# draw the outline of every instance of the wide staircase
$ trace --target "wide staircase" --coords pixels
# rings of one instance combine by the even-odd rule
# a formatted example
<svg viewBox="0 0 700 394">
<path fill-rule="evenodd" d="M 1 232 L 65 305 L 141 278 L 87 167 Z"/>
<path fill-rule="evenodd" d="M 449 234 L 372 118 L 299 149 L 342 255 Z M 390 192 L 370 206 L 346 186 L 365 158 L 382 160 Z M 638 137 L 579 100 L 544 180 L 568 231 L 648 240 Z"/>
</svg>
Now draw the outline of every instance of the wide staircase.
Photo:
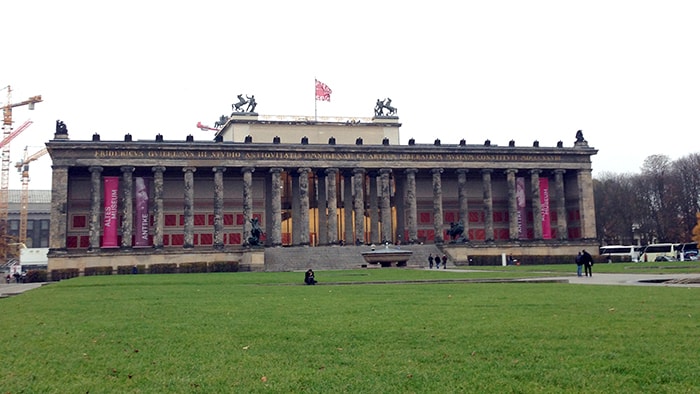
<svg viewBox="0 0 700 394">
<path fill-rule="evenodd" d="M 291 247 L 265 248 L 265 271 L 304 271 L 310 268 L 315 270 L 332 269 L 356 269 L 365 266 L 373 267 L 377 265 L 368 265 L 360 253 L 371 250 L 370 246 L 363 245 L 361 246 L 341 246 Z M 410 250 L 414 252 L 407 263 L 407 267 L 419 268 L 428 266 L 428 254 L 443 255 L 442 251 L 435 245 L 403 245 L 390 247 L 395 248 L 399 247 L 403 250 Z M 380 244 L 377 248 L 385 247 Z"/>
</svg>

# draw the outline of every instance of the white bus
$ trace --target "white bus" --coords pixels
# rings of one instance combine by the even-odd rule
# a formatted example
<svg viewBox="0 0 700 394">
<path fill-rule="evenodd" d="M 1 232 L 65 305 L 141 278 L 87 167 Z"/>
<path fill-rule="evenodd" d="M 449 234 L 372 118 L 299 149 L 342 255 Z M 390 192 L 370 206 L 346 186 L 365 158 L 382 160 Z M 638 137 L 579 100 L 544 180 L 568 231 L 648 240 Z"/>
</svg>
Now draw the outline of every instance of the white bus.
<svg viewBox="0 0 700 394">
<path fill-rule="evenodd" d="M 605 246 L 601 246 L 599 250 L 599 255 L 607 257 L 608 261 L 612 261 L 612 256 L 619 256 L 624 259 L 630 259 L 626 261 L 638 262 L 642 247 L 631 245 L 607 245 Z"/>
<path fill-rule="evenodd" d="M 640 261 L 644 262 L 665 261 L 676 261 L 681 248 L 682 244 L 678 243 L 660 243 L 656 244 L 650 244 L 645 247 L 644 248 L 640 257 Z"/>
</svg>

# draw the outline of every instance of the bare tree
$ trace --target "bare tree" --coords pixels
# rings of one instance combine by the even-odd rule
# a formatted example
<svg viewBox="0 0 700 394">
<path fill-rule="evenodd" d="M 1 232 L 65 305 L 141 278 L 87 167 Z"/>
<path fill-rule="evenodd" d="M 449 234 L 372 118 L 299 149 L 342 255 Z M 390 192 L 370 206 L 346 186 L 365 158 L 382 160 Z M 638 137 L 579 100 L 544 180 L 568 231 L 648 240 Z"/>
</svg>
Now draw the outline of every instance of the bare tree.
<svg viewBox="0 0 700 394">
<path fill-rule="evenodd" d="M 677 212 L 674 208 L 672 195 L 673 195 L 672 185 L 673 183 L 669 178 L 671 167 L 671 162 L 669 157 L 665 155 L 651 155 L 645 159 L 642 168 L 642 177 L 644 184 L 639 191 L 639 195 L 642 199 L 643 207 L 647 216 L 644 223 L 645 227 L 649 234 L 659 242 L 674 242 L 673 229 L 677 222 Z"/>
<path fill-rule="evenodd" d="M 635 193 L 635 175 L 623 174 L 604 173 L 600 179 L 594 181 L 594 194 L 596 209 L 596 224 L 598 237 L 602 244 L 634 244 L 633 227 L 638 226 L 640 221 L 638 212 L 631 208 L 637 205 Z"/>
<path fill-rule="evenodd" d="M 678 239 L 682 241 L 686 241 L 691 238 L 692 231 L 697 222 L 696 215 L 700 210 L 700 154 L 694 153 L 676 160 L 672 165 L 673 173 L 674 192 L 673 195 L 678 212 L 679 220 L 679 233 L 682 235 Z"/>
</svg>

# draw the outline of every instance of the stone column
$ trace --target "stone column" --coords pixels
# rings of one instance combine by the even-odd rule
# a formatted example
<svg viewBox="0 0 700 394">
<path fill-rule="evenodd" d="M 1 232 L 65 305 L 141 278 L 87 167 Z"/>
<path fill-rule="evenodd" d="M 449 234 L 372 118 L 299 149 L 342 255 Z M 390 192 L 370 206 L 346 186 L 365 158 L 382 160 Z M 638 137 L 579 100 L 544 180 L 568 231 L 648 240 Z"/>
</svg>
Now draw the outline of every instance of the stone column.
<svg viewBox="0 0 700 394">
<path fill-rule="evenodd" d="M 310 206 L 309 201 L 309 174 L 312 170 L 309 168 L 298 168 L 299 178 L 299 189 L 300 209 L 299 237 L 299 244 L 303 246 L 308 246 L 310 242 L 309 239 L 309 210 Z"/>
<path fill-rule="evenodd" d="M 66 251 L 67 219 L 68 189 L 68 167 L 64 166 L 58 166 L 54 165 L 52 168 L 52 187 L 51 204 L 50 227 L 50 248 L 54 251 Z"/>
<path fill-rule="evenodd" d="M 468 202 L 467 174 L 469 170 L 466 169 L 457 169 L 458 179 L 458 189 L 459 211 L 459 220 L 461 221 L 464 228 L 463 236 L 465 239 L 469 239 L 469 225 Z"/>
<path fill-rule="evenodd" d="M 354 207 L 355 221 L 355 241 L 359 240 L 361 244 L 365 244 L 364 218 L 365 220 L 364 207 L 364 187 L 365 169 L 361 168 L 355 168 L 353 171 Z"/>
<path fill-rule="evenodd" d="M 122 192 L 121 196 L 122 210 L 122 214 L 121 216 L 122 222 L 121 231 L 122 229 L 121 247 L 129 250 L 132 246 L 133 224 L 133 173 L 136 168 L 129 166 L 121 166 L 122 176 Z"/>
<path fill-rule="evenodd" d="M 269 244 L 274 247 L 278 247 L 282 245 L 282 230 L 281 225 L 282 221 L 281 198 L 282 183 L 281 178 L 282 168 L 270 168 L 271 178 L 271 229 L 267 232 L 270 236 Z"/>
<path fill-rule="evenodd" d="M 416 175 L 419 171 L 414 168 L 405 169 L 406 179 L 406 206 L 408 207 L 407 211 L 408 233 L 408 238 L 407 242 L 411 243 L 415 243 L 418 241 L 417 230 L 417 210 L 416 187 Z"/>
<path fill-rule="evenodd" d="M 90 251 L 95 250 L 100 248 L 100 242 L 101 224 L 100 220 L 102 207 L 102 181 L 101 174 L 104 168 L 100 166 L 90 166 L 89 170 L 91 174 L 91 202 L 90 209 L 89 232 L 89 240 L 90 244 L 88 250 Z"/>
<path fill-rule="evenodd" d="M 253 216 L 252 186 L 252 174 L 254 171 L 254 167 L 245 167 L 240 170 L 243 175 L 243 188 L 242 192 L 243 202 L 243 215 L 244 219 L 243 228 L 243 244 L 248 246 L 248 239 L 251 235 L 251 220 Z"/>
<path fill-rule="evenodd" d="M 579 197 L 579 204 L 581 237 L 585 239 L 596 239 L 596 231 L 595 210 L 593 189 L 591 169 L 580 169 L 577 174 Z"/>
<path fill-rule="evenodd" d="M 507 180 L 508 196 L 508 205 L 509 227 L 509 236 L 510 240 L 515 240 L 519 239 L 518 232 L 518 216 L 516 186 L 516 179 L 517 169 L 509 169 L 505 171 Z"/>
<path fill-rule="evenodd" d="M 163 196 L 164 192 L 163 179 L 163 174 L 166 168 L 162 166 L 151 167 L 154 174 L 154 199 L 153 210 L 154 220 L 153 243 L 153 248 L 158 249 L 163 248 L 164 221 Z"/>
<path fill-rule="evenodd" d="M 392 170 L 384 167 L 380 172 L 381 187 L 380 191 L 381 195 L 381 200 L 382 242 L 387 242 L 394 243 L 393 234 L 391 203 L 390 177 Z"/>
<path fill-rule="evenodd" d="M 352 204 L 353 200 L 352 193 L 352 173 L 347 170 L 343 172 L 343 189 L 344 223 L 345 245 L 354 245 L 353 227 L 352 223 L 353 213 Z"/>
<path fill-rule="evenodd" d="M 485 232 L 485 241 L 494 241 L 493 209 L 492 186 L 492 180 L 491 175 L 494 170 L 488 169 L 482 169 L 483 193 L 484 215 L 485 224 L 484 222 Z"/>
<path fill-rule="evenodd" d="M 194 248 L 194 173 L 197 169 L 194 167 L 183 167 L 184 177 L 184 239 L 183 248 Z"/>
<path fill-rule="evenodd" d="M 434 239 L 434 243 L 441 244 L 444 242 L 443 229 L 443 210 L 442 197 L 441 178 L 442 168 L 436 168 L 431 170 L 432 174 L 433 198 L 433 212 L 434 230 L 435 234 Z"/>
<path fill-rule="evenodd" d="M 318 222 L 317 238 L 319 245 L 328 245 L 327 209 L 327 182 L 325 169 L 316 171 L 317 181 L 317 200 Z"/>
<path fill-rule="evenodd" d="M 379 221 L 378 189 L 380 189 L 381 180 L 378 176 L 377 171 L 371 171 L 368 173 L 369 179 L 369 198 L 370 234 L 370 242 L 373 244 L 380 244 Z"/>
<path fill-rule="evenodd" d="M 336 185 L 338 172 L 338 168 L 329 168 L 325 170 L 327 187 L 326 192 L 327 207 L 328 211 L 327 216 L 328 220 L 327 224 L 328 232 L 328 243 L 332 245 L 338 243 L 338 229 L 337 206 L 337 189 Z"/>
<path fill-rule="evenodd" d="M 541 210 L 540 192 L 539 181 L 539 175 L 541 170 L 534 169 L 530 171 L 531 175 L 531 192 L 532 196 L 533 226 L 533 230 L 534 234 L 533 238 L 537 240 L 543 239 L 542 215 Z"/>
<path fill-rule="evenodd" d="M 214 233 L 213 248 L 220 250 L 224 248 L 224 243 L 223 239 L 224 231 L 223 217 L 224 211 L 224 189 L 223 174 L 227 169 L 224 167 L 213 167 L 212 171 L 214 172 L 214 203 L 213 207 L 214 223 Z"/>
<path fill-rule="evenodd" d="M 291 170 L 288 173 L 291 179 L 289 195 L 291 196 L 291 208 L 292 232 L 291 237 L 292 245 L 296 246 L 300 244 L 300 235 L 301 231 L 300 220 L 300 212 L 299 183 L 299 172 Z"/>
<path fill-rule="evenodd" d="M 555 186 L 557 197 L 556 196 L 557 228 L 558 239 L 563 240 L 568 239 L 568 232 L 566 212 L 565 187 L 564 186 L 564 176 L 565 170 L 561 169 L 554 170 L 555 178 Z"/>
</svg>

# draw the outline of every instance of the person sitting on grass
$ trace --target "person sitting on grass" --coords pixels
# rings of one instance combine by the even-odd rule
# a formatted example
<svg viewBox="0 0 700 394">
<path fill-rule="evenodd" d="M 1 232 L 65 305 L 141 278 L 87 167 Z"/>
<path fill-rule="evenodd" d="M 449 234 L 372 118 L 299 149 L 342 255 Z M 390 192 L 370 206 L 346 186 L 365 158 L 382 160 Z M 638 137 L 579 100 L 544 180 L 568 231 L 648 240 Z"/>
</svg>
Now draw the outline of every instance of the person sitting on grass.
<svg viewBox="0 0 700 394">
<path fill-rule="evenodd" d="M 314 285 L 318 282 L 315 279 L 315 275 L 313 270 L 312 269 L 308 269 L 305 274 L 305 278 L 304 281 L 306 285 Z"/>
</svg>

